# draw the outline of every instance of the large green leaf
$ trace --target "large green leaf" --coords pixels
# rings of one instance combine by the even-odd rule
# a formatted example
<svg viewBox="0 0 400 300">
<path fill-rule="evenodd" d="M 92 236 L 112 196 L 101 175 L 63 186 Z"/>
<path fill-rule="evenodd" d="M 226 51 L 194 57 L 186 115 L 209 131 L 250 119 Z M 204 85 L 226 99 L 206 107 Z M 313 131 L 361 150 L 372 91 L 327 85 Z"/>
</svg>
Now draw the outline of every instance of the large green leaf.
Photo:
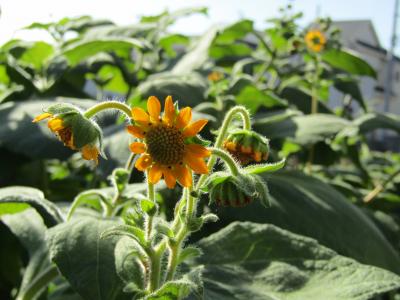
<svg viewBox="0 0 400 300">
<path fill-rule="evenodd" d="M 288 103 L 296 107 L 305 114 L 311 114 L 312 99 L 311 95 L 302 90 L 297 87 L 287 86 L 289 87 L 285 87 L 279 95 L 282 98 L 288 101 Z M 333 114 L 332 110 L 322 101 L 318 101 L 318 107 L 317 111 L 320 113 Z"/>
<path fill-rule="evenodd" d="M 197 41 L 192 44 L 189 50 L 176 64 L 172 70 L 172 74 L 177 74 L 179 75 L 189 73 L 195 70 L 203 68 L 205 63 L 209 60 L 208 50 L 211 45 L 214 39 L 218 33 L 218 27 L 212 27 L 202 36 Z"/>
<path fill-rule="evenodd" d="M 356 53 L 348 49 L 342 50 L 331 49 L 323 52 L 322 57 L 323 60 L 335 68 L 343 70 L 352 74 L 359 75 L 368 76 L 376 78 L 376 71 L 364 60 Z"/>
<path fill-rule="evenodd" d="M 163 100 L 169 95 L 173 96 L 174 101 L 178 100 L 181 105 L 185 105 L 194 106 L 202 102 L 206 99 L 207 83 L 203 76 L 196 72 L 189 73 L 185 72 L 184 75 L 177 75 L 176 73 L 164 72 L 166 73 L 161 73 L 148 77 L 146 81 L 142 82 L 137 89 L 143 98 L 146 98 L 152 95 L 156 96 Z"/>
<path fill-rule="evenodd" d="M 64 49 L 62 54 L 66 57 L 71 65 L 76 65 L 81 61 L 86 58 L 94 55 L 100 52 L 109 51 L 114 51 L 122 49 L 139 48 L 143 48 L 148 47 L 147 43 L 138 39 L 130 38 L 103 37 L 91 40 L 82 40 L 76 43 L 70 44 Z"/>
<path fill-rule="evenodd" d="M 392 130 L 400 134 L 400 118 L 397 116 L 392 114 L 374 113 L 365 114 L 354 120 L 338 134 L 337 138 L 339 139 L 345 137 L 355 137 L 359 134 L 366 134 L 375 130 L 380 129 L 387 129 Z"/>
<path fill-rule="evenodd" d="M 281 171 L 273 174 L 264 176 L 268 183 L 271 201 L 271 207 L 267 209 L 262 207 L 259 203 L 254 203 L 239 210 L 234 208 L 219 208 L 219 215 L 222 221 L 230 222 L 234 220 L 249 221 L 260 223 L 271 223 L 296 233 L 317 239 L 321 244 L 330 248 L 345 256 L 351 257 L 363 263 L 374 265 L 387 269 L 400 274 L 400 257 L 379 230 L 361 210 L 349 202 L 343 195 L 327 184 L 317 179 L 299 172 L 287 171 Z"/>
<path fill-rule="evenodd" d="M 241 223 L 235 222 L 217 233 L 199 241 L 198 245 L 205 254 L 196 261 L 204 266 L 203 278 L 205 287 L 204 299 L 238 299 L 250 299 L 259 300 L 263 299 L 286 300 L 320 299 L 339 300 L 365 300 L 400 287 L 400 277 L 388 271 L 359 263 L 354 260 L 339 255 L 335 252 L 321 245 L 315 240 L 289 232 L 268 224 L 256 224 L 248 222 Z"/>
<path fill-rule="evenodd" d="M 31 208 L 20 213 L 11 215 L 3 215 L 1 219 L 18 239 L 27 251 L 29 255 L 29 261 L 24 271 L 22 281 L 19 290 L 19 296 L 23 295 L 28 289 L 35 277 L 50 266 L 49 254 L 45 240 L 45 236 L 46 228 L 40 216 Z"/>
<path fill-rule="evenodd" d="M 15 186 L 10 187 L 0 188 L 0 216 L 4 214 L 17 213 L 29 207 L 29 206 L 35 209 L 40 215 L 47 226 L 51 227 L 63 221 L 63 217 L 60 212 L 56 205 L 49 201 L 44 198 L 44 194 L 39 190 L 29 187 Z"/>
<path fill-rule="evenodd" d="M 301 145 L 313 144 L 320 141 L 324 141 L 325 139 L 332 138 L 344 128 L 350 124 L 347 120 L 330 114 L 315 114 L 311 115 L 307 115 L 295 116 L 281 120 L 275 116 L 269 116 L 257 118 L 254 123 L 254 127 L 256 131 L 261 133 L 270 139 L 283 138 L 288 138 Z"/>
<path fill-rule="evenodd" d="M 93 218 L 75 218 L 68 222 L 59 225 L 49 230 L 48 235 L 48 241 L 51 259 L 55 262 L 63 276 L 65 276 L 75 291 L 76 291 L 85 299 L 111 300 L 116 299 L 128 299 L 127 294 L 122 293 L 123 283 L 116 273 L 114 258 L 114 250 L 117 240 L 116 238 L 100 239 L 102 232 L 118 224 L 114 221 L 100 220 Z"/>
<path fill-rule="evenodd" d="M 365 112 L 367 111 L 367 107 L 362 95 L 361 91 L 359 87 L 358 82 L 351 78 L 342 76 L 338 76 L 335 80 L 334 83 L 334 87 L 341 92 L 345 94 L 349 95 L 356 101 L 357 101 L 360 106 Z"/>
</svg>

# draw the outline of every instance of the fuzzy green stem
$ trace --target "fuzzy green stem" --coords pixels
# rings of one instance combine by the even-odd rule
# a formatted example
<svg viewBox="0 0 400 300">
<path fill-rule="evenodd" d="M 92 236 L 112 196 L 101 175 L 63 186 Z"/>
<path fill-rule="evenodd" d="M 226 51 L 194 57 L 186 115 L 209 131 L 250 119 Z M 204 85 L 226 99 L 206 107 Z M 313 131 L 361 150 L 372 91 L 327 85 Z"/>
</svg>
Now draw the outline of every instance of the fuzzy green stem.
<svg viewBox="0 0 400 300">
<path fill-rule="evenodd" d="M 130 118 L 132 117 L 131 112 L 131 110 L 129 106 L 121 102 L 115 101 L 108 101 L 97 104 L 85 111 L 83 115 L 87 118 L 90 118 L 102 111 L 112 109 L 120 110 L 121 111 Z"/>
<path fill-rule="evenodd" d="M 212 152 L 212 154 L 222 159 L 229 169 L 232 174 L 232 175 L 237 176 L 239 173 L 239 168 L 236 163 L 235 161 L 230 154 L 223 150 L 216 148 L 211 147 L 207 149 Z"/>
<path fill-rule="evenodd" d="M 136 156 L 136 154 L 135 153 L 131 153 L 125 165 L 125 169 L 129 171 L 131 173 L 132 171 L 134 159 Z"/>
<path fill-rule="evenodd" d="M 150 258 L 150 274 L 149 287 L 148 287 L 150 292 L 157 290 L 160 285 L 161 269 L 161 261 L 162 253 L 159 253 L 153 250 L 151 253 Z"/>
<path fill-rule="evenodd" d="M 317 86 L 319 79 L 319 56 L 317 56 L 314 61 L 314 69 L 315 67 L 314 74 L 312 83 L 311 98 L 311 114 L 316 114 L 318 111 L 318 103 Z M 311 173 L 313 160 L 314 160 L 314 156 L 315 148 L 312 144 L 309 151 L 309 155 L 307 165 L 307 169 L 309 173 Z"/>
<path fill-rule="evenodd" d="M 57 268 L 53 265 L 49 267 L 37 276 L 31 283 L 23 294 L 17 296 L 16 300 L 30 300 L 35 298 L 40 293 L 42 289 L 49 285 L 49 283 L 57 277 L 59 273 Z"/>
<path fill-rule="evenodd" d="M 148 182 L 147 189 L 147 195 L 148 199 L 154 203 L 155 203 L 155 194 L 154 185 L 150 182 L 148 178 L 147 179 L 147 184 Z M 151 216 L 147 215 L 146 230 L 146 236 L 147 240 L 151 240 L 150 239 L 153 223 L 153 216 Z"/>
<path fill-rule="evenodd" d="M 242 119 L 243 125 L 243 129 L 247 130 L 251 130 L 251 122 L 250 115 L 247 109 L 243 106 L 236 106 L 229 110 L 224 119 L 220 130 L 213 148 L 221 148 L 224 141 L 227 135 L 229 126 L 236 115 L 240 115 Z M 207 164 L 208 170 L 211 170 L 216 162 L 216 156 L 212 155 L 209 160 Z M 199 179 L 196 186 L 196 190 L 199 189 L 206 179 L 207 174 L 202 174 Z"/>
</svg>

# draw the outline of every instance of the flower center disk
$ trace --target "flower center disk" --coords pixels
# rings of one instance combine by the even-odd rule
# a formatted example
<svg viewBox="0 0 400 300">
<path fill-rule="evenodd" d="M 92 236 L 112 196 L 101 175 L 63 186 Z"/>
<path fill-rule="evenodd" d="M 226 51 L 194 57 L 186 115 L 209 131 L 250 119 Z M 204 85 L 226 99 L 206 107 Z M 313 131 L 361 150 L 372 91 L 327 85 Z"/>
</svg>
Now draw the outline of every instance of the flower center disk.
<svg viewBox="0 0 400 300">
<path fill-rule="evenodd" d="M 146 134 L 146 139 L 147 151 L 155 162 L 164 165 L 171 165 L 179 163 L 183 160 L 185 146 L 183 137 L 181 132 L 177 128 L 168 126 L 163 124 L 153 126 Z"/>
</svg>

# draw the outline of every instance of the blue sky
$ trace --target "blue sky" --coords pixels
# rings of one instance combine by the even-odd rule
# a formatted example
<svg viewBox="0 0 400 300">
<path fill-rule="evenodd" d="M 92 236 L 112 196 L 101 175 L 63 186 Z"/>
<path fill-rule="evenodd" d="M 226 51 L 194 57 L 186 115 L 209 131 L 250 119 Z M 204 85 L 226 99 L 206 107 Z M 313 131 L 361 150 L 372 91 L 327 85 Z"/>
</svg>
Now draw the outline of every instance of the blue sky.
<svg viewBox="0 0 400 300">
<path fill-rule="evenodd" d="M 2 12 L 0 19 L 0 44 L 14 37 L 22 37 L 28 39 L 41 39 L 46 37 L 40 32 L 26 33 L 18 29 L 37 21 L 45 22 L 57 20 L 66 16 L 91 15 L 98 18 L 108 18 L 119 24 L 125 24 L 134 23 L 140 15 L 155 14 L 167 9 L 172 10 L 186 7 L 205 6 L 209 8 L 209 17 L 198 16 L 184 19 L 176 24 L 173 29 L 180 32 L 198 34 L 203 32 L 214 23 L 228 23 L 233 22 L 239 18 L 249 18 L 255 21 L 257 27 L 264 27 L 266 19 L 277 15 L 278 8 L 290 2 L 297 9 L 304 13 L 303 23 L 305 24 L 317 15 L 317 6 L 321 16 L 330 16 L 335 20 L 360 19 L 371 19 L 378 34 L 381 44 L 385 47 L 389 46 L 392 23 L 392 19 L 395 0 L 336 0 L 332 1 L 322 0 L 181 0 L 81 0 L 0 0 Z M 399 46 L 396 53 L 400 53 Z"/>
</svg>

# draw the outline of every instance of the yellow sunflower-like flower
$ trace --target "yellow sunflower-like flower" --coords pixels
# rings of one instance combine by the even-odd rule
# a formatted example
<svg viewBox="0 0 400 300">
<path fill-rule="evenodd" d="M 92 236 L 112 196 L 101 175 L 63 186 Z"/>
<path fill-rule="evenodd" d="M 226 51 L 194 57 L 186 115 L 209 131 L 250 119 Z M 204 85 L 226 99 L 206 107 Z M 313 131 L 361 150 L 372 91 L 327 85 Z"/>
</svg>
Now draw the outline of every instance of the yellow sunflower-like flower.
<svg viewBox="0 0 400 300">
<path fill-rule="evenodd" d="M 35 118 L 32 122 L 36 123 L 45 119 L 49 119 L 47 124 L 49 129 L 58 137 L 60 141 L 64 143 L 64 145 L 68 147 L 73 150 L 78 150 L 81 152 L 82 156 L 85 160 L 92 160 L 98 163 L 98 157 L 100 152 L 97 146 L 92 144 L 86 144 L 81 147 L 77 147 L 77 146 L 74 140 L 74 136 L 72 127 L 63 118 L 54 116 L 53 114 L 46 112 L 41 114 Z"/>
<path fill-rule="evenodd" d="M 164 114 L 160 118 L 161 108 L 160 102 L 156 97 L 150 96 L 147 102 L 147 112 L 139 107 L 132 108 L 132 117 L 136 124 L 127 126 L 127 131 L 137 138 L 143 141 L 130 143 L 130 150 L 134 153 L 141 154 L 134 166 L 141 171 L 147 171 L 149 181 L 154 184 L 163 177 L 169 189 L 174 188 L 177 180 L 183 187 L 190 187 L 192 184 L 192 169 L 195 173 L 204 174 L 208 174 L 208 168 L 203 158 L 210 156 L 211 152 L 201 145 L 193 142 L 193 138 L 201 131 L 208 121 L 203 119 L 191 123 L 192 112 L 190 107 L 186 107 L 176 112 L 171 95 L 165 99 Z"/>
<path fill-rule="evenodd" d="M 305 37 L 305 40 L 308 48 L 315 52 L 319 52 L 323 50 L 327 41 L 325 36 L 321 31 L 317 30 L 312 30 L 308 31 Z"/>
</svg>

